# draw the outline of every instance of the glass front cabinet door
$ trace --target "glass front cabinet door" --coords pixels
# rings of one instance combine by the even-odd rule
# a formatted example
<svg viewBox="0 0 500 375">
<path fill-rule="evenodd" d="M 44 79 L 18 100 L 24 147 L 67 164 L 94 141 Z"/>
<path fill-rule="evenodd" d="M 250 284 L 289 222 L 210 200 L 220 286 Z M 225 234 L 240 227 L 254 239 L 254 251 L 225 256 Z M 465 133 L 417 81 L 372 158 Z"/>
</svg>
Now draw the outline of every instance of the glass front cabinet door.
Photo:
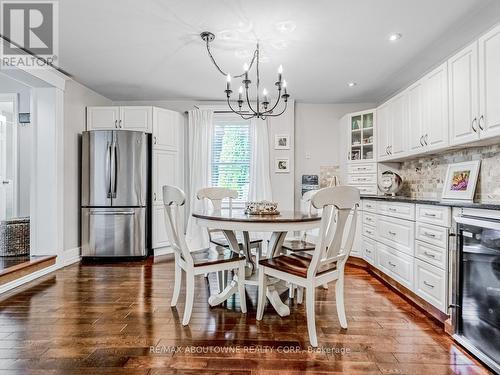
<svg viewBox="0 0 500 375">
<path fill-rule="evenodd" d="M 350 115 L 349 128 L 349 148 L 348 157 L 349 161 L 375 161 L 375 130 L 375 110 L 360 112 Z"/>
</svg>

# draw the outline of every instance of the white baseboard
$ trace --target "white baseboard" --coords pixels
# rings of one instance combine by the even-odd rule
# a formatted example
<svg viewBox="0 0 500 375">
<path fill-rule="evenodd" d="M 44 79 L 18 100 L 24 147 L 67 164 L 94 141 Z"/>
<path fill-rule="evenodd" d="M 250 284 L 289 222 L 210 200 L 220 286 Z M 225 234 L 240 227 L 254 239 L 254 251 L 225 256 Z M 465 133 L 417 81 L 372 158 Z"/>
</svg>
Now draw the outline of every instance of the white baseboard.
<svg viewBox="0 0 500 375">
<path fill-rule="evenodd" d="M 62 252 L 61 256 L 58 256 L 57 261 L 57 263 L 61 265 L 61 267 L 65 267 L 77 262 L 81 261 L 81 251 L 80 247 L 76 247 L 78 248 L 68 249 Z"/>
<path fill-rule="evenodd" d="M 155 256 L 159 256 L 163 255 L 172 254 L 173 253 L 173 249 L 169 246 L 168 246 L 166 247 L 165 247 L 153 249 L 154 255 Z"/>
</svg>

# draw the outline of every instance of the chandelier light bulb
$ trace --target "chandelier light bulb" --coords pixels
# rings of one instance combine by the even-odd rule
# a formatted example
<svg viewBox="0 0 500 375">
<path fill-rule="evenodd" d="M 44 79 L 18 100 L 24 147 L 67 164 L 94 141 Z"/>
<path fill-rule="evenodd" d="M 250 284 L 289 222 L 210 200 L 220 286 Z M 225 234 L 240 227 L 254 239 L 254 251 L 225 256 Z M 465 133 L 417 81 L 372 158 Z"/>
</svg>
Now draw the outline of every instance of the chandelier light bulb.
<svg viewBox="0 0 500 375">
<path fill-rule="evenodd" d="M 243 68 L 245 72 L 248 72 L 249 67 L 247 63 L 244 63 Z"/>
<path fill-rule="evenodd" d="M 239 88 L 239 92 L 238 90 L 239 94 L 241 94 L 243 93 L 243 88 L 241 85 Z"/>
<path fill-rule="evenodd" d="M 283 73 L 283 68 L 281 64 L 278 68 L 278 73 L 281 74 Z"/>
<path fill-rule="evenodd" d="M 231 82 L 231 78 L 230 74 L 227 74 L 226 80 L 229 84 Z"/>
<path fill-rule="evenodd" d="M 287 87 L 287 83 L 286 80 L 283 80 L 283 85 L 282 83 L 283 88 L 286 88 Z"/>
<path fill-rule="evenodd" d="M 230 92 L 228 91 L 230 91 L 230 86 L 231 78 L 230 74 L 227 74 L 226 81 L 226 91 Z"/>
<path fill-rule="evenodd" d="M 263 91 L 263 95 L 266 96 L 268 95 L 268 93 L 267 89 L 264 88 Z"/>
</svg>

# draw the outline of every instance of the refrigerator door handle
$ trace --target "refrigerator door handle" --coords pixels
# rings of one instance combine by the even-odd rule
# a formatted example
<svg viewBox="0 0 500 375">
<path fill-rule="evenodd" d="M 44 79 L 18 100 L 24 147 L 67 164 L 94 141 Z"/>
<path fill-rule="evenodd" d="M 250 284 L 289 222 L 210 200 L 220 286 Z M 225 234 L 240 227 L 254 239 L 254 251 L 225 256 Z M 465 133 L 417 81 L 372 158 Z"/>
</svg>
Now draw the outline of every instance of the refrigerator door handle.
<svg viewBox="0 0 500 375">
<path fill-rule="evenodd" d="M 107 192 L 107 197 L 110 198 L 111 198 L 111 172 L 110 168 L 111 150 L 111 146 L 109 142 L 108 141 L 106 155 L 106 160 L 105 162 L 106 168 L 105 172 L 108 185 Z"/>
<path fill-rule="evenodd" d="M 90 215 L 97 216 L 105 216 L 107 215 L 111 216 L 115 216 L 122 215 L 131 216 L 135 215 L 135 211 L 90 211 Z"/>
<path fill-rule="evenodd" d="M 117 170 L 116 149 L 116 142 L 114 139 L 111 148 L 111 174 L 110 172 L 111 178 L 111 184 L 110 188 L 111 192 L 111 198 L 116 198 L 116 184 Z"/>
</svg>

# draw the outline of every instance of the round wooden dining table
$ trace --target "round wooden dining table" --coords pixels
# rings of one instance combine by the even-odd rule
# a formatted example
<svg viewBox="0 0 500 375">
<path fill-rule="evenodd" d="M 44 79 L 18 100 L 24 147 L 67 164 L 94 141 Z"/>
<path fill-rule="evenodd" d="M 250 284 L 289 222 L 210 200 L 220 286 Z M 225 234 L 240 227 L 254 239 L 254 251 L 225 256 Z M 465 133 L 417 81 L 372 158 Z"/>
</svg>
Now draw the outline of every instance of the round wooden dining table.
<svg viewBox="0 0 500 375">
<path fill-rule="evenodd" d="M 283 242 L 288 232 L 309 230 L 319 228 L 322 216 L 298 211 L 284 211 L 274 215 L 250 215 L 241 210 L 230 209 L 228 210 L 212 210 L 192 213 L 199 226 L 211 229 L 218 229 L 222 231 L 228 242 L 231 250 L 237 253 L 241 252 L 236 233 L 240 231 L 243 235 L 243 252 L 247 260 L 247 264 L 245 284 L 252 285 L 258 285 L 258 266 L 252 258 L 250 247 L 250 232 L 272 232 L 268 246 L 267 257 L 273 257 L 279 255 Z M 274 284 L 279 280 L 270 280 L 268 284 L 267 297 L 274 308 L 281 317 L 290 315 L 289 307 L 281 301 L 279 294 Z M 222 292 L 209 298 L 209 305 L 214 306 L 225 301 L 238 291 L 238 281 L 236 275 Z"/>
</svg>

